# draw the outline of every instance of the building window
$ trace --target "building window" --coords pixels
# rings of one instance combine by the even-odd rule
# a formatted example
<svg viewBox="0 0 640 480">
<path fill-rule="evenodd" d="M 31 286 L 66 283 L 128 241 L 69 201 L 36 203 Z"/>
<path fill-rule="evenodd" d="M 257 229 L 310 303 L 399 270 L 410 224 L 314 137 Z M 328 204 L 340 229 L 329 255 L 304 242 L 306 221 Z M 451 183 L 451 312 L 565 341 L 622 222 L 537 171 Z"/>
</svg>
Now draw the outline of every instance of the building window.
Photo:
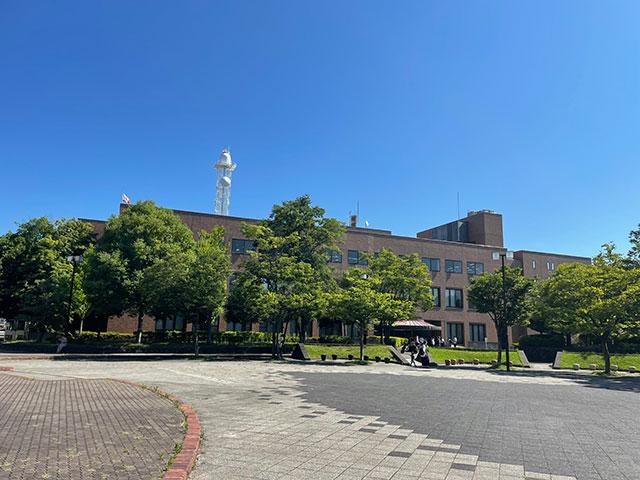
<svg viewBox="0 0 640 480">
<path fill-rule="evenodd" d="M 455 308 L 462 308 L 462 289 L 445 289 L 446 301 L 446 307 Z"/>
<path fill-rule="evenodd" d="M 348 264 L 357 265 L 355 264 L 363 265 L 367 265 L 368 263 L 362 252 L 355 250 L 348 250 Z"/>
<path fill-rule="evenodd" d="M 551 270 L 555 270 L 555 264 L 553 263 L 551 263 Z"/>
<path fill-rule="evenodd" d="M 441 306 L 440 295 L 440 287 L 431 287 L 431 293 L 434 299 L 434 307 L 439 307 Z"/>
<path fill-rule="evenodd" d="M 234 331 L 238 332 L 243 331 L 251 331 L 251 326 L 253 326 L 249 323 L 231 322 L 227 322 L 226 330 L 229 331 Z"/>
<path fill-rule="evenodd" d="M 164 319 L 160 319 L 156 320 L 155 331 L 161 331 L 163 330 L 168 331 L 182 331 L 184 327 L 184 319 L 179 316 L 169 316 Z"/>
<path fill-rule="evenodd" d="M 532 262 L 532 268 L 535 269 L 536 267 L 536 262 L 534 259 Z"/>
<path fill-rule="evenodd" d="M 451 342 L 454 338 L 457 339 L 457 345 L 461 345 L 464 344 L 463 323 L 447 323 L 447 337 Z"/>
<path fill-rule="evenodd" d="M 245 254 L 250 251 L 255 251 L 254 242 L 250 240 L 240 239 L 232 239 L 232 254 Z"/>
<path fill-rule="evenodd" d="M 342 251 L 340 250 L 334 250 L 326 248 L 325 251 L 327 253 L 328 257 L 328 262 L 333 263 L 342 263 Z"/>
<path fill-rule="evenodd" d="M 440 271 L 440 259 L 436 258 L 422 257 L 422 261 L 427 267 L 431 272 Z"/>
<path fill-rule="evenodd" d="M 467 308 L 470 310 L 475 310 L 476 308 L 474 304 L 470 301 L 468 297 L 467 298 Z"/>
<path fill-rule="evenodd" d="M 450 273 L 458 273 L 458 274 L 462 273 L 462 262 L 457 260 L 445 260 L 445 272 Z"/>
<path fill-rule="evenodd" d="M 469 324 L 470 336 L 470 341 L 475 342 L 484 342 L 486 335 L 486 328 L 484 324 Z"/>
<path fill-rule="evenodd" d="M 550 270 L 550 262 L 547 262 L 547 270 Z"/>
<path fill-rule="evenodd" d="M 484 272 L 484 267 L 483 263 L 477 262 L 467 262 L 467 274 L 471 275 L 475 275 L 480 274 Z"/>
<path fill-rule="evenodd" d="M 234 272 L 234 273 L 231 274 L 229 278 L 229 290 L 232 290 L 236 281 L 238 274 Z"/>
</svg>

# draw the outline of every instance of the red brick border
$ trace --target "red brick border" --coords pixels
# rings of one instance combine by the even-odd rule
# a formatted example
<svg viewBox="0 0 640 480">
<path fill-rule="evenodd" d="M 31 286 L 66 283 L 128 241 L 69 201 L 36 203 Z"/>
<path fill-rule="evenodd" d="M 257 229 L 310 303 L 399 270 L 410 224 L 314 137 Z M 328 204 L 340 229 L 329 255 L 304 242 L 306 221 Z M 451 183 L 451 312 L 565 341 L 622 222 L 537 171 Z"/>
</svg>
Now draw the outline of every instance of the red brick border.
<svg viewBox="0 0 640 480">
<path fill-rule="evenodd" d="M 13 371 L 14 369 L 14 367 L 0 366 L 0 371 Z"/>
<path fill-rule="evenodd" d="M 199 421 L 194 411 L 187 405 L 183 403 L 177 398 L 157 389 L 144 386 L 138 383 L 113 378 L 108 380 L 110 380 L 132 385 L 151 390 L 159 395 L 164 396 L 170 400 L 179 404 L 179 408 L 185 416 L 185 420 L 187 424 L 187 430 L 182 445 L 182 449 L 174 459 L 170 468 L 163 476 L 163 480 L 187 480 L 189 474 L 194 466 L 200 441 L 201 429 Z"/>
</svg>

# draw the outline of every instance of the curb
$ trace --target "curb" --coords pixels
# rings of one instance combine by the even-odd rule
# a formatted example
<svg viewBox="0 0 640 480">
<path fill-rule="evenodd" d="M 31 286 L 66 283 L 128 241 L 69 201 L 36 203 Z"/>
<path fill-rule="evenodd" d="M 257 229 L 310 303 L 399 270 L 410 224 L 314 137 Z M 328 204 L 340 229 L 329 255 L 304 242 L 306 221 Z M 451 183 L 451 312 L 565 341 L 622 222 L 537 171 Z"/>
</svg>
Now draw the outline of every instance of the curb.
<svg viewBox="0 0 640 480">
<path fill-rule="evenodd" d="M 14 369 L 14 367 L 0 366 L 0 371 L 13 371 Z"/>
<path fill-rule="evenodd" d="M 0 357 L 0 361 L 26 360 L 46 360 L 55 358 L 55 356 L 53 355 L 36 355 L 34 356 L 6 356 Z"/>
<path fill-rule="evenodd" d="M 163 480 L 187 480 L 189 474 L 194 466 L 200 441 L 201 429 L 199 421 L 194 411 L 187 405 L 183 403 L 177 398 L 162 391 L 154 388 L 150 388 L 138 383 L 118 379 L 110 378 L 110 380 L 135 386 L 145 389 L 149 389 L 155 393 L 164 397 L 177 404 L 184 415 L 187 426 L 187 430 L 181 446 L 182 448 L 173 461 L 170 468 L 163 476 Z"/>
</svg>

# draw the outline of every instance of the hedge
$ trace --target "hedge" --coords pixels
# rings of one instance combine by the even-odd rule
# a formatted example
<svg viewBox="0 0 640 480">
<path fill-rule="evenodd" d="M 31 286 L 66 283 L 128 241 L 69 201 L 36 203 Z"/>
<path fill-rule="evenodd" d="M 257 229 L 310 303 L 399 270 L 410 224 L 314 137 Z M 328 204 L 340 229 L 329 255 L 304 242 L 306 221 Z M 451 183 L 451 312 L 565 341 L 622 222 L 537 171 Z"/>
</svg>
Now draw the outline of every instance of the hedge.
<svg viewBox="0 0 640 480">
<path fill-rule="evenodd" d="M 540 334 L 536 335 L 525 335 L 520 337 L 518 344 L 520 348 L 527 347 L 558 347 L 562 348 L 565 344 L 565 338 L 561 335 L 557 335 Z"/>
<path fill-rule="evenodd" d="M 212 342 L 233 345 L 244 343 L 272 343 L 272 333 L 265 332 L 245 331 L 240 332 L 232 331 L 212 332 Z M 142 335 L 142 343 L 193 343 L 193 332 L 173 331 L 145 331 Z M 137 342 L 137 333 L 101 332 L 98 338 L 98 332 L 85 331 L 81 337 L 77 334 L 71 335 L 70 339 L 76 343 L 82 343 L 88 341 Z M 359 339 L 346 336 L 331 335 L 319 337 L 307 337 L 307 343 L 355 345 L 359 343 Z M 398 337 L 390 337 L 388 344 L 396 347 L 401 346 L 405 339 Z M 380 338 L 376 336 L 367 336 L 367 345 L 380 345 Z M 286 343 L 296 343 L 300 341 L 299 336 L 295 335 L 288 335 L 284 338 Z M 200 342 L 207 340 L 207 331 L 199 331 Z"/>
</svg>

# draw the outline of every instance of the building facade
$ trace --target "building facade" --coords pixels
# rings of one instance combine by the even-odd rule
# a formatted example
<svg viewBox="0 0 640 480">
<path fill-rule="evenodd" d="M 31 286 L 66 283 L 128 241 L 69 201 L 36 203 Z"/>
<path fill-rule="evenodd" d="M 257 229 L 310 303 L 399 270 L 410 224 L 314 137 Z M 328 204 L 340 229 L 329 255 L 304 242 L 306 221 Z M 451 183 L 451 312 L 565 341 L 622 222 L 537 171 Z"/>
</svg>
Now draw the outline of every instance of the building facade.
<svg viewBox="0 0 640 480">
<path fill-rule="evenodd" d="M 466 288 L 470 279 L 483 272 L 491 273 L 501 267 L 501 260 L 493 260 L 493 252 L 506 253 L 503 242 L 502 215 L 488 210 L 468 212 L 465 218 L 419 232 L 415 237 L 394 236 L 391 231 L 353 226 L 347 226 L 341 247 L 330 252 L 329 262 L 339 275 L 348 268 L 365 264 L 361 254 L 375 254 L 384 249 L 391 250 L 397 255 L 417 254 L 430 270 L 435 305 L 433 309 L 420 314 L 420 318 L 439 328 L 436 333 L 446 339 L 457 337 L 459 345 L 468 345 L 479 342 L 497 343 L 497 333 L 493 323 L 487 314 L 478 313 L 468 301 Z M 232 271 L 238 271 L 253 246 L 252 242 L 244 238 L 241 231 L 242 222 L 255 223 L 255 219 L 173 210 L 196 235 L 203 230 L 209 231 L 218 224 L 225 228 L 225 239 L 229 245 Z M 514 252 L 513 259 L 507 261 L 508 266 L 521 268 L 524 276 L 546 280 L 561 263 L 591 263 L 589 258 L 549 253 L 520 250 Z M 137 327 L 137 321 L 130 317 L 115 317 L 108 320 L 107 331 L 133 332 Z M 164 329 L 188 329 L 181 319 L 173 319 L 168 323 L 145 319 L 143 330 Z M 321 324 L 312 326 L 312 336 L 349 333 L 342 325 Z M 265 326 L 227 324 L 224 318 L 220 318 L 216 326 L 220 330 L 260 329 Z M 516 341 L 522 335 L 528 333 L 528 328 L 510 327 L 510 341 Z M 92 223 L 98 235 L 102 234 L 106 221 L 84 220 Z M 121 204 L 121 211 L 128 207 Z"/>
</svg>

